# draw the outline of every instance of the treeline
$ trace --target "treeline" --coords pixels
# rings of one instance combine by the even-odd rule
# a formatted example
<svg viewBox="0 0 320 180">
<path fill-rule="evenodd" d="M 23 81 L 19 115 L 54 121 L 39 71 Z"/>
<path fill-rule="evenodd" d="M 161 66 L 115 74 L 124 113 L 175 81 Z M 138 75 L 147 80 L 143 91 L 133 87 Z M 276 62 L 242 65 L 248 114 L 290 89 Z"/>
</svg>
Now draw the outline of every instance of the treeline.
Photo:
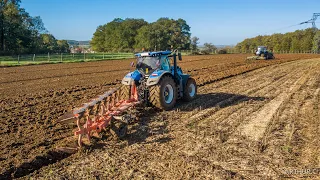
<svg viewBox="0 0 320 180">
<path fill-rule="evenodd" d="M 277 52 L 319 52 L 320 38 L 320 31 L 312 29 L 313 28 L 309 28 L 304 30 L 298 30 L 294 32 L 291 32 L 283 34 L 278 33 L 272 35 L 258 36 L 253 38 L 249 38 L 237 44 L 235 48 L 241 52 L 250 52 L 257 49 L 258 46 L 267 46 L 271 50 Z"/>
<path fill-rule="evenodd" d="M 21 0 L 0 0 L 0 55 L 20 54 L 29 53 L 36 53 L 59 52 L 69 52 L 69 46 L 67 41 L 62 40 L 58 40 L 45 29 L 42 19 L 38 16 L 34 17 L 30 16 L 25 10 L 25 9 L 20 7 Z"/>
<path fill-rule="evenodd" d="M 118 18 L 104 25 L 99 26 L 94 34 L 91 44 L 93 50 L 98 52 L 119 51 L 125 51 L 129 52 L 143 50 L 153 50 L 180 49 L 190 49 L 190 27 L 185 20 L 181 19 L 176 20 L 167 18 L 160 18 L 155 22 L 149 23 L 142 19 L 134 19 L 128 18 L 124 20 L 119 18 Z"/>
</svg>

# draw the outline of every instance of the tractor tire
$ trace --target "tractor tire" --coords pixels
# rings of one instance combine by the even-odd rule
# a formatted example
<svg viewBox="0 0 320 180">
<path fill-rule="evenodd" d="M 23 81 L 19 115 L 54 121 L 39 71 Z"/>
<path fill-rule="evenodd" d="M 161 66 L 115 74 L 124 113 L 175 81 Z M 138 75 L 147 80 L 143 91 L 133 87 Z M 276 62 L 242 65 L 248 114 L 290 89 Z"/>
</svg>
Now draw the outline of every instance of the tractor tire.
<svg viewBox="0 0 320 180">
<path fill-rule="evenodd" d="M 184 89 L 183 96 L 183 98 L 182 99 L 187 102 L 191 101 L 196 97 L 197 93 L 197 86 L 195 80 L 193 78 L 189 78 Z"/>
<path fill-rule="evenodd" d="M 165 76 L 161 78 L 158 84 L 150 87 L 149 91 L 149 95 L 148 99 L 151 104 L 152 105 L 158 109 L 165 110 L 171 110 L 175 106 L 177 97 L 177 90 L 176 85 L 172 77 L 168 76 Z"/>
<path fill-rule="evenodd" d="M 122 85 L 121 89 L 120 93 L 121 91 L 120 98 L 122 100 L 126 100 L 130 99 L 131 91 L 131 86 L 129 85 Z"/>
</svg>

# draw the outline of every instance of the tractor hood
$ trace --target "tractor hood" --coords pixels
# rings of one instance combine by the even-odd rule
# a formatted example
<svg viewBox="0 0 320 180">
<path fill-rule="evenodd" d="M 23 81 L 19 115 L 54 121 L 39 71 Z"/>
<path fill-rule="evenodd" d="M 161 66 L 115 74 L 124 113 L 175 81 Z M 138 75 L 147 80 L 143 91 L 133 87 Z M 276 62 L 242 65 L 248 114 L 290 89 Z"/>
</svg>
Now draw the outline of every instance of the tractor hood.
<svg viewBox="0 0 320 180">
<path fill-rule="evenodd" d="M 133 71 L 135 72 L 131 72 L 126 75 L 122 80 L 122 84 L 127 85 L 131 85 L 134 81 L 138 81 L 142 78 L 142 74 L 137 70 Z"/>
</svg>

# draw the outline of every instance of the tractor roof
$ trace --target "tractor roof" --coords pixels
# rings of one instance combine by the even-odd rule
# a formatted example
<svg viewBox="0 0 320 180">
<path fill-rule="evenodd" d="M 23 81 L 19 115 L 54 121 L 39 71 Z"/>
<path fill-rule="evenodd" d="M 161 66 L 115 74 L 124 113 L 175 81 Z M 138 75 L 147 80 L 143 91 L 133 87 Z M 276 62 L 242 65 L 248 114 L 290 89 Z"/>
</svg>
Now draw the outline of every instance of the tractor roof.
<svg viewBox="0 0 320 180">
<path fill-rule="evenodd" d="M 171 51 L 160 51 L 156 52 L 144 52 L 135 54 L 135 56 L 140 57 L 147 57 L 145 56 L 151 57 L 164 55 L 168 55 L 171 54 Z"/>
</svg>

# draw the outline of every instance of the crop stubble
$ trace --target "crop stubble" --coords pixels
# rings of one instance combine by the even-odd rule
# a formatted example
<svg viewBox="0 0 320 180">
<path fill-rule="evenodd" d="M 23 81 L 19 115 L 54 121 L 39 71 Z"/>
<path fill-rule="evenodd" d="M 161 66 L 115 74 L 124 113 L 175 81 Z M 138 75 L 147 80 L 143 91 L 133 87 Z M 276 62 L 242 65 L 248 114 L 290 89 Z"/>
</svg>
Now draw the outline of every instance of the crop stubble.
<svg viewBox="0 0 320 180">
<path fill-rule="evenodd" d="M 245 63 L 243 59 L 247 55 L 216 55 L 214 56 L 196 56 L 186 57 L 180 64 L 183 70 L 194 76 L 201 88 L 199 88 L 200 95 L 198 99 L 191 103 L 178 106 L 180 113 L 165 112 L 155 113 L 149 116 L 143 117 L 141 122 L 133 126 L 127 142 L 118 142 L 108 141 L 103 143 L 108 149 L 103 157 L 105 161 L 111 163 L 108 166 L 103 162 L 105 172 L 96 171 L 97 176 L 108 175 L 109 177 L 126 176 L 123 172 L 134 177 L 144 177 L 148 174 L 152 177 L 209 177 L 213 175 L 224 177 L 257 177 L 264 169 L 271 178 L 280 175 L 271 168 L 256 168 L 266 161 L 270 164 L 274 163 L 267 151 L 274 147 L 265 140 L 258 143 L 249 141 L 243 136 L 238 136 L 240 127 L 249 122 L 251 114 L 258 111 L 275 98 L 293 83 L 300 76 L 305 76 L 308 69 L 314 71 L 320 65 L 311 60 L 288 62 L 294 60 L 312 58 L 316 55 L 279 55 L 280 60 L 272 61 L 257 61 L 250 63 Z M 71 134 L 72 127 L 63 126 L 55 123 L 56 118 L 74 107 L 117 85 L 126 72 L 130 71 L 130 59 L 121 61 L 110 61 L 83 63 L 33 66 L 6 68 L 1 68 L 1 120 L 0 129 L 1 139 L 0 160 L 1 164 L 0 173 L 3 178 L 13 177 L 34 176 L 31 173 L 47 165 L 39 174 L 43 176 L 50 168 L 55 167 L 58 171 L 64 164 L 69 164 L 67 170 L 57 173 L 63 176 L 71 177 L 76 175 L 71 172 L 79 167 L 79 154 L 73 155 L 60 154 L 54 151 L 56 146 L 65 142 Z M 307 112 L 319 99 L 319 93 L 310 87 L 309 96 L 313 96 L 305 106 Z M 310 154 L 310 159 L 318 154 L 313 152 L 317 144 L 312 141 L 301 153 Z M 99 149 L 95 149 L 84 161 L 90 161 L 98 156 Z M 263 162 L 252 162 L 252 158 L 261 157 L 262 155 L 269 157 Z M 258 70 L 221 81 L 216 81 L 246 72 L 254 69 Z M 305 130 L 298 135 L 312 138 L 312 134 Z M 281 118 L 272 114 L 273 128 L 277 128 L 277 123 L 274 119 Z M 267 139 L 272 137 L 272 133 L 265 133 L 261 139 Z M 243 163 L 249 170 L 242 170 L 237 163 Z M 279 64 L 269 68 L 257 69 L 271 64 Z M 279 111 L 286 111 L 285 104 L 279 107 Z M 319 80 L 315 80 L 310 86 L 315 87 Z M 136 169 L 135 163 L 146 170 Z M 312 122 L 304 122 L 306 127 L 312 130 L 308 125 Z M 282 150 L 277 155 L 283 159 Z M 266 150 L 261 153 L 255 151 L 257 149 Z M 82 168 L 82 176 L 94 174 L 85 174 Z M 302 116 L 308 113 L 300 112 Z M 120 163 L 130 163 L 124 166 Z M 164 170 L 169 173 L 162 174 Z M 311 77 L 316 78 L 311 72 Z M 161 120 L 158 115 L 163 115 Z M 243 160 L 243 156 L 249 157 Z M 112 167 L 118 169 L 112 171 Z M 312 112 L 314 116 L 320 117 Z"/>
</svg>

